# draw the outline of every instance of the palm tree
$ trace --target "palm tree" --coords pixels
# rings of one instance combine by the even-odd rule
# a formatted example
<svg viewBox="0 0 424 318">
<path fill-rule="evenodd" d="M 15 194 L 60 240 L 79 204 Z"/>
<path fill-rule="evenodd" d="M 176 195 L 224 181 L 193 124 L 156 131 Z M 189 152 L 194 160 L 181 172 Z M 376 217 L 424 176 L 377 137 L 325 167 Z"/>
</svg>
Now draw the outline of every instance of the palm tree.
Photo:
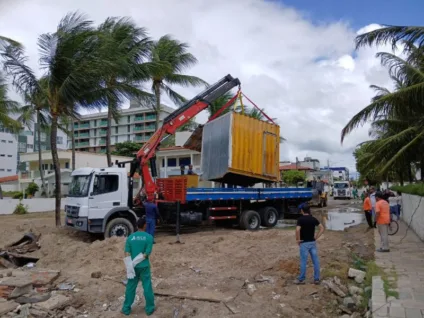
<svg viewBox="0 0 424 318">
<path fill-rule="evenodd" d="M 137 27 L 135 23 L 128 18 L 109 18 L 98 27 L 99 36 L 101 40 L 101 46 L 100 50 L 104 60 L 110 65 L 109 77 L 105 78 L 105 84 L 107 88 L 116 90 L 120 92 L 122 96 L 143 99 L 148 102 L 153 100 L 153 95 L 140 89 L 139 83 L 148 80 L 151 73 L 156 70 L 153 62 L 146 62 L 152 44 L 151 40 L 147 37 L 146 29 Z M 111 133 L 112 117 L 117 123 L 119 120 L 119 110 L 123 100 L 115 97 L 119 95 L 107 96 L 108 118 L 106 141 L 106 148 L 107 162 L 108 166 L 112 166 L 111 153 Z"/>
<path fill-rule="evenodd" d="M 57 134 L 61 117 L 77 118 L 77 111 L 81 106 L 90 109 L 98 109 L 107 102 L 109 98 L 119 100 L 123 97 L 121 91 L 106 87 L 103 80 L 110 77 L 110 71 L 115 69 L 115 65 L 103 59 L 99 46 L 100 42 L 97 31 L 92 27 L 92 22 L 79 13 L 69 13 L 59 23 L 56 32 L 43 34 L 39 37 L 38 44 L 41 57 L 40 62 L 41 66 L 45 71 L 45 75 L 48 79 L 47 87 L 45 92 L 48 103 L 48 108 L 51 119 L 51 149 L 55 175 L 55 213 L 56 225 L 60 227 L 61 179 L 61 172 L 57 149 Z M 9 72 L 13 77 L 15 86 L 24 91 L 33 84 L 35 78 L 32 71 L 25 64 L 25 58 L 14 60 L 9 58 L 6 62 Z M 19 56 L 20 52 L 14 52 Z"/>
<path fill-rule="evenodd" d="M 165 35 L 153 43 L 150 53 L 150 61 L 157 64 L 161 63 L 163 66 L 157 69 L 153 70 L 151 74 L 152 88 L 155 98 L 155 104 L 153 107 L 156 114 L 156 119 L 155 128 L 158 129 L 161 109 L 161 95 L 164 91 L 177 106 L 187 100 L 182 96 L 173 90 L 171 86 L 175 85 L 186 86 L 208 85 L 206 82 L 198 77 L 189 75 L 181 74 L 183 72 L 188 68 L 196 64 L 197 60 L 192 54 L 188 52 L 188 44 L 180 42 L 168 35 Z"/>
<path fill-rule="evenodd" d="M 8 87 L 0 72 L 0 124 L 4 127 L 8 129 L 13 132 L 18 132 L 23 126 L 16 120 L 11 117 L 10 118 L 10 114 L 17 114 L 19 111 L 19 104 L 16 102 L 8 99 L 7 95 L 8 91 Z"/>
<path fill-rule="evenodd" d="M 357 36 L 355 41 L 357 48 L 368 45 L 369 46 L 374 44 L 378 45 L 382 45 L 390 43 L 394 49 L 399 42 L 403 42 L 416 43 L 420 47 L 424 46 L 424 26 L 388 26 Z"/>
<path fill-rule="evenodd" d="M 42 195 L 46 195 L 46 190 L 47 190 L 44 177 L 44 172 L 42 166 L 42 159 L 41 136 L 42 131 L 46 131 L 49 126 L 50 120 L 48 109 L 48 102 L 45 90 L 47 87 L 48 79 L 44 77 L 36 82 L 33 82 L 37 84 L 33 87 L 27 87 L 27 90 L 23 96 L 26 104 L 20 108 L 21 114 L 17 120 L 30 130 L 34 129 L 33 128 L 36 122 L 36 128 L 38 148 L 38 161 L 40 177 L 42 185 Z M 43 89 L 40 91 L 37 89 Z"/>
</svg>

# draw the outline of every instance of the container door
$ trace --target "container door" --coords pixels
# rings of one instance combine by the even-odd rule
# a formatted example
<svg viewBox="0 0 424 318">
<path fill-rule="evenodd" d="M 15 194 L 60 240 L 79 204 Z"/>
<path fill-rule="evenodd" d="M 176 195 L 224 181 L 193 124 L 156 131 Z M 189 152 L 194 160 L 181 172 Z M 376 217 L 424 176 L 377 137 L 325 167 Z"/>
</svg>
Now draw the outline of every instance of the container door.
<svg viewBox="0 0 424 318">
<path fill-rule="evenodd" d="M 279 156 L 278 152 L 279 140 L 279 136 L 269 132 L 263 132 L 263 143 L 264 147 L 263 158 L 263 174 L 267 176 L 274 176 L 272 177 L 278 176 L 279 171 L 278 170 L 278 166 Z"/>
</svg>

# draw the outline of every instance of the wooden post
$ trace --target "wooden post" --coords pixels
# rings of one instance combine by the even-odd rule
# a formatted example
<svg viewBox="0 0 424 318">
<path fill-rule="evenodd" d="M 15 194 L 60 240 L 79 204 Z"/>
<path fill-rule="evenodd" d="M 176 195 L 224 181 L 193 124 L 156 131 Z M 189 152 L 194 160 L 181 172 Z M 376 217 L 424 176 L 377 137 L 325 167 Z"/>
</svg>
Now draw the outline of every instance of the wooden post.
<svg viewBox="0 0 424 318">
<path fill-rule="evenodd" d="M 180 215 L 180 201 L 177 201 L 176 218 L 176 243 L 181 243 L 180 238 L 180 222 L 181 224 Z"/>
</svg>

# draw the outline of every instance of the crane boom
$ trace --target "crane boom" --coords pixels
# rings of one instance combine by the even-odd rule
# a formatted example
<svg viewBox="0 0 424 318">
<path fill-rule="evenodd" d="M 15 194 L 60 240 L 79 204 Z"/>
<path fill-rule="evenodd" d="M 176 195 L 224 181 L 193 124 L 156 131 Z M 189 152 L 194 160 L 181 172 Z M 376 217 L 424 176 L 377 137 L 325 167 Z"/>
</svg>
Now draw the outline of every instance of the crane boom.
<svg viewBox="0 0 424 318">
<path fill-rule="evenodd" d="M 157 188 L 148 166 L 149 160 L 154 157 L 157 149 L 164 137 L 168 135 L 173 135 L 181 127 L 207 107 L 218 98 L 226 93 L 235 87 L 240 86 L 240 82 L 238 78 L 234 78 L 229 74 L 216 83 L 210 86 L 202 92 L 187 102 L 164 119 L 162 127 L 156 131 L 137 153 L 137 160 L 140 165 L 140 172 L 145 192 L 148 198 L 152 199 L 157 191 Z M 131 171 L 131 175 L 135 172 Z"/>
</svg>

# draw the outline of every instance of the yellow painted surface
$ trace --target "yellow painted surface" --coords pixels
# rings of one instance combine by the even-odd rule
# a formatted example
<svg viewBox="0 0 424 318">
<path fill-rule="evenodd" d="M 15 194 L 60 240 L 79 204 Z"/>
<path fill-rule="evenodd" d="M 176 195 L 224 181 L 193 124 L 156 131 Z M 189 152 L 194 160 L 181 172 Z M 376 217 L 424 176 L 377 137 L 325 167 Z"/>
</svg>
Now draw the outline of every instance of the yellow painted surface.
<svg viewBox="0 0 424 318">
<path fill-rule="evenodd" d="M 280 180 L 279 165 L 279 156 L 280 130 L 279 126 L 263 121 L 252 118 L 238 113 L 234 113 L 232 127 L 232 147 L 230 171 L 236 173 L 248 176 L 256 177 L 275 182 Z"/>
<path fill-rule="evenodd" d="M 175 176 L 170 176 L 170 178 L 183 178 L 187 179 L 187 188 L 197 188 L 199 184 L 199 176 L 197 175 L 173 175 Z"/>
</svg>

